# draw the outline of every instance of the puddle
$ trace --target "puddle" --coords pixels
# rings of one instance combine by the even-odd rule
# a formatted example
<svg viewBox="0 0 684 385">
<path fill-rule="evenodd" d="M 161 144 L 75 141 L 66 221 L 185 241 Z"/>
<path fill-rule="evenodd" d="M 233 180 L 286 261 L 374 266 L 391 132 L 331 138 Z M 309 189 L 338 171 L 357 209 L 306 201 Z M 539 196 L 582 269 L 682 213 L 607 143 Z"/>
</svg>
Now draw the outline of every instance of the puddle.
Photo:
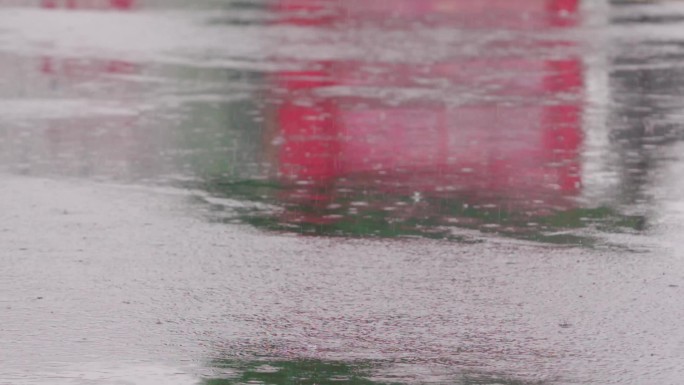
<svg viewBox="0 0 684 385">
<path fill-rule="evenodd" d="M 161 184 L 206 191 L 213 196 L 275 206 L 278 210 L 225 210 L 219 205 L 210 205 L 209 221 L 246 223 L 270 230 L 329 236 L 374 237 L 415 236 L 476 242 L 493 234 L 558 244 L 591 245 L 606 243 L 605 233 L 641 234 L 649 225 L 648 176 L 657 166 L 649 159 L 679 136 L 666 116 L 672 102 L 634 100 L 630 90 L 651 100 L 645 83 L 623 83 L 643 76 L 623 67 L 621 55 L 597 52 L 583 35 L 585 24 L 596 22 L 578 1 L 497 2 L 486 9 L 466 2 L 377 2 L 369 9 L 362 2 L 284 1 L 269 2 L 203 2 L 189 8 L 161 2 L 42 2 L 42 8 L 12 7 L 1 11 L 9 21 L 3 33 L 19 41 L 3 49 L 3 127 L 0 133 L 3 169 L 26 175 L 56 175 L 133 183 Z M 670 70 L 660 70 L 655 78 L 672 88 Z M 607 11 L 603 23 L 625 24 Z M 34 18 L 46 21 L 32 28 Z"/>
</svg>

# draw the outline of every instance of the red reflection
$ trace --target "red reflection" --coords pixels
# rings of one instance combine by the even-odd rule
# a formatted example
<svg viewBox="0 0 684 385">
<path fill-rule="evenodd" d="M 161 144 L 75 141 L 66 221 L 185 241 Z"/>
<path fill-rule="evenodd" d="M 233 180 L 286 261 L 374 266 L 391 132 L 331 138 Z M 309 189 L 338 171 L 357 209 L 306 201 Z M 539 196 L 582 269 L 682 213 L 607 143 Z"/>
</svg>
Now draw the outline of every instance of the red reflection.
<svg viewBox="0 0 684 385">
<path fill-rule="evenodd" d="M 336 61 L 304 63 L 313 70 L 280 72 L 274 77 L 275 87 L 283 93 L 275 112 L 276 129 L 269 139 L 274 143 L 279 172 L 284 181 L 302 186 L 283 198 L 287 201 L 324 205 L 332 204 L 340 187 L 363 188 L 370 186 L 383 194 L 442 196 L 458 195 L 474 203 L 516 204 L 518 208 L 542 213 L 551 209 L 567 209 L 573 205 L 571 198 L 581 192 L 579 149 L 582 142 L 581 107 L 575 98 L 583 89 L 583 65 L 578 57 L 539 58 L 530 43 L 510 38 L 502 44 L 524 51 L 518 54 L 491 58 L 459 58 L 419 64 L 396 62 L 357 61 Z M 336 28 L 361 21 L 376 22 L 381 26 L 389 19 L 393 28 L 416 28 L 409 20 L 425 20 L 463 29 L 532 29 L 541 34 L 550 29 L 571 27 L 577 20 L 578 0 L 390 0 L 330 2 L 319 0 L 281 0 L 278 5 L 286 23 L 323 28 Z M 309 215 L 299 215 L 299 220 L 316 223 L 334 220 Z M 425 96 L 392 99 L 396 93 L 423 92 Z M 544 41 L 542 47 L 569 46 L 565 41 Z M 473 95 L 470 100 L 450 103 L 461 96 Z M 342 93 L 335 97 L 325 97 L 325 91 Z M 363 96 L 363 90 L 370 90 L 373 95 Z M 441 89 L 433 84 L 445 84 L 449 86 Z"/>
</svg>

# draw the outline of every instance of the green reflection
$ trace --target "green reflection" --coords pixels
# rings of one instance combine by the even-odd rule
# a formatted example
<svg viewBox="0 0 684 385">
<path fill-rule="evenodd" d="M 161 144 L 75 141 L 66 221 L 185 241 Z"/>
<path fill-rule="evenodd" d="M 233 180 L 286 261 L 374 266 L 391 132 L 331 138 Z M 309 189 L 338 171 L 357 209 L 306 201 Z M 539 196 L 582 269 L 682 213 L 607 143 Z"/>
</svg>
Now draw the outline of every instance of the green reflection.
<svg viewBox="0 0 684 385">
<path fill-rule="evenodd" d="M 253 102 L 249 100 L 236 100 L 238 101 L 207 103 L 187 103 L 184 119 L 177 129 L 176 137 L 181 149 L 174 154 L 174 161 L 183 169 L 200 178 L 211 178 L 217 176 L 225 178 L 234 178 L 239 175 L 253 175 L 257 173 L 255 162 L 260 153 L 260 133 L 249 112 L 255 109 Z"/>
<path fill-rule="evenodd" d="M 381 384 L 366 378 L 369 374 L 370 365 L 362 364 L 357 365 L 340 362 L 329 362 L 314 360 L 299 360 L 293 361 L 246 362 L 232 361 L 215 361 L 214 366 L 219 368 L 235 370 L 235 377 L 210 379 L 205 380 L 204 385 L 252 384 L 303 385 L 316 385 L 349 384 L 362 385 Z"/>
<path fill-rule="evenodd" d="M 310 359 L 292 360 L 245 361 L 229 360 L 218 360 L 211 363 L 211 367 L 231 373 L 222 377 L 205 379 L 201 384 L 210 385 L 248 384 L 281 385 L 378 385 L 402 384 L 402 381 L 391 381 L 384 378 L 380 372 L 388 365 L 382 362 L 360 361 L 354 362 L 332 361 L 326 361 Z M 542 382 L 528 382 L 491 375 L 471 374 L 460 375 L 449 382 L 456 385 L 483 385 L 487 384 L 510 385 L 542 385 Z"/>
<path fill-rule="evenodd" d="M 645 228 L 645 217 L 624 215 L 609 207 L 552 209 L 540 204 L 523 206 L 524 202 L 517 206 L 508 202 L 484 205 L 471 204 L 472 199 L 454 194 L 438 196 L 421 196 L 382 192 L 362 185 L 343 188 L 336 186 L 306 186 L 290 185 L 270 180 L 254 180 L 232 181 L 225 179 L 216 179 L 202 183 L 200 188 L 215 196 L 267 204 L 267 208 L 250 206 L 227 210 L 218 204 L 213 206 L 214 220 L 230 222 L 237 220 L 267 230 L 293 232 L 309 235 L 353 237 L 382 237 L 387 238 L 412 236 L 468 242 L 477 242 L 477 236 L 463 234 L 463 230 L 475 230 L 479 233 L 492 233 L 514 238 L 555 244 L 592 246 L 596 244 L 595 234 L 602 232 L 614 233 L 639 231 Z"/>
</svg>

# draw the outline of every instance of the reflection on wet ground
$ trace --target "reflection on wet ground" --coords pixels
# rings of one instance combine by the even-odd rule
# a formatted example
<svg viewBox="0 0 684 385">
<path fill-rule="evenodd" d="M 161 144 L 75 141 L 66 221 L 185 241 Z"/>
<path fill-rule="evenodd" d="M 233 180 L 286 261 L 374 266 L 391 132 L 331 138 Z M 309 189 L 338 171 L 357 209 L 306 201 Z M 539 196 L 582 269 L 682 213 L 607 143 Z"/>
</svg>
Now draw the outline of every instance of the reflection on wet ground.
<svg viewBox="0 0 684 385">
<path fill-rule="evenodd" d="M 586 133 L 608 106 L 589 104 L 593 91 L 611 84 L 589 84 L 597 72 L 619 82 L 620 74 L 602 66 L 581 32 L 584 23 L 578 0 L 495 2 L 486 7 L 466 1 L 381 1 L 376 3 L 285 0 L 251 5 L 227 1 L 216 11 L 196 10 L 194 15 L 205 24 L 169 25 L 180 16 L 152 3 L 120 2 L 82 3 L 88 13 L 56 13 L 47 26 L 16 33 L 41 55 L 5 53 L 8 124 L 3 130 L 3 165 L 14 172 L 33 175 L 64 174 L 81 177 L 167 184 L 206 191 L 211 197 L 235 199 L 251 203 L 237 211 L 233 205 L 213 204 L 212 220 L 249 223 L 260 227 L 303 234 L 388 237 L 408 235 L 474 241 L 489 233 L 542 241 L 587 245 L 603 232 L 641 232 L 649 221 L 633 195 L 644 185 L 629 162 L 647 162 L 623 141 L 634 142 L 629 128 L 616 127 L 610 132 Z M 120 11 L 78 46 L 73 37 L 50 42 L 50 36 L 72 24 L 91 29 L 92 10 L 107 7 Z M 139 39 L 134 45 L 127 39 L 157 24 L 161 32 L 176 28 L 169 36 Z M 635 158 L 607 165 L 590 155 L 599 151 Z M 242 33 L 236 48 L 219 45 L 219 36 Z M 45 8 L 80 8 L 79 2 L 42 2 Z M 27 10 L 12 10 L 16 19 L 38 17 Z M 663 128 L 653 128 L 647 136 L 661 138 Z M 117 28 L 115 18 L 128 21 L 128 30 Z M 598 149 L 586 136 L 605 140 Z M 620 125 L 628 124 L 626 115 L 617 110 Z M 10 74 L 31 80 L 17 83 Z"/>
<path fill-rule="evenodd" d="M 383 366 L 383 362 L 343 362 L 312 360 L 274 361 L 265 361 L 247 362 L 225 360 L 213 363 L 214 367 L 219 368 L 227 372 L 224 378 L 208 379 L 203 382 L 204 385 L 257 384 L 282 384 L 323 385 L 342 384 L 365 385 L 401 384 L 400 376 L 382 376 L 374 375 L 374 369 Z M 461 385 L 481 385 L 486 384 L 509 385 L 530 385 L 534 383 L 525 383 L 498 377 L 470 374 L 458 379 L 454 379 L 449 383 Z M 542 385 L 542 382 L 535 382 L 536 385 Z"/>
<path fill-rule="evenodd" d="M 679 311 L 671 308 L 680 283 L 671 271 L 680 263 L 660 251 L 679 245 L 673 237 L 681 220 L 681 103 L 684 6 L 668 1 L 648 3 L 566 0 L 348 0 L 280 0 L 260 1 L 45 0 L 0 2 L 0 170 L 6 177 L 7 220 L 42 230 L 52 248 L 27 244 L 33 237 L 0 222 L 0 234 L 17 253 L 0 266 L 0 278 L 10 277 L 5 320 L 34 348 L 47 339 L 45 330 L 26 331 L 22 313 L 60 321 L 70 345 L 79 333 L 63 325 L 91 325 L 84 313 L 112 311 L 104 332 L 106 343 L 136 346 L 120 325 L 133 325 L 154 352 L 178 349 L 206 367 L 184 376 L 180 384 L 202 377 L 205 384 L 449 383 L 464 384 L 511 384 L 644 383 L 643 378 L 672 379 L 681 369 L 673 360 L 681 348 L 664 341 L 678 335 Z M 80 298 L 72 313 L 48 302 L 37 316 L 15 298 L 41 298 L 47 284 L 67 302 Z M 22 194 L 18 178 L 42 181 L 49 179 L 93 186 L 70 200 L 57 182 L 44 182 L 49 191 Z M 182 202 L 128 197 L 127 189 L 181 196 Z M 34 221 L 13 206 L 34 207 L 32 198 L 47 219 Z M 111 216 L 97 207 L 131 199 L 149 218 L 121 202 Z M 71 279 L 35 268 L 58 248 L 52 268 Z M 253 347 L 256 341 L 280 344 L 280 348 Z M 163 215 L 144 210 L 163 205 Z M 83 292 L 108 304 L 86 301 Z M 234 342 L 248 338 L 252 349 Z M 156 378 L 173 378 L 164 368 Z M 28 356 L 16 343 L 17 357 Z"/>
</svg>

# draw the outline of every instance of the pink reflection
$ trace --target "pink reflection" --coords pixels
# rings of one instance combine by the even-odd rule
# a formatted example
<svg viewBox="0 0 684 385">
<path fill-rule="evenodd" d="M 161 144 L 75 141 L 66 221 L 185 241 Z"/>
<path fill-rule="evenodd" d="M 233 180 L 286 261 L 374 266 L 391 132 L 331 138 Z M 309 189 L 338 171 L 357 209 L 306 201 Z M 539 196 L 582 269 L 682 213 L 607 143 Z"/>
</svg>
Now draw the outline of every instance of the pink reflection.
<svg viewBox="0 0 684 385">
<path fill-rule="evenodd" d="M 41 4 L 43 8 L 52 8 L 75 9 L 117 9 L 124 10 L 133 8 L 135 4 L 135 0 L 42 0 Z"/>
<path fill-rule="evenodd" d="M 127 178 L 138 172 L 154 168 L 151 138 L 145 137 L 144 132 L 138 129 L 137 96 L 140 92 L 135 82 L 122 81 L 120 76 L 139 75 L 143 70 L 141 65 L 129 61 L 113 58 L 52 57 L 46 56 L 40 59 L 39 71 L 42 77 L 50 81 L 52 90 L 58 92 L 62 98 L 89 101 L 83 107 L 84 111 L 73 116 L 49 119 L 45 132 L 47 154 L 58 161 L 60 171 L 71 174 L 91 174 L 119 178 Z M 52 9 L 89 10 L 114 10 L 129 11 L 135 8 L 136 0 L 42 0 L 41 7 Z"/>
<path fill-rule="evenodd" d="M 139 129 L 139 117 L 137 113 L 137 96 L 140 91 L 135 83 L 118 80 L 117 76 L 136 75 L 143 69 L 140 65 L 122 60 L 118 60 L 51 57 L 43 57 L 40 66 L 40 74 L 50 81 L 52 88 L 66 98 L 84 101 L 83 110 L 73 116 L 48 119 L 45 131 L 47 155 L 58 160 L 60 172 L 81 175 L 94 175 L 118 178 L 128 178 L 140 170 L 144 171 L 152 167 L 151 138 L 145 137 L 145 133 Z M 98 88 L 92 89 L 94 83 Z"/>
<path fill-rule="evenodd" d="M 520 29 L 562 27 L 574 24 L 580 0 L 402 0 L 353 0 L 337 1 L 315 0 L 280 0 L 277 5 L 277 10 L 284 13 L 287 21 L 299 24 L 342 23 L 355 23 L 365 21 L 386 21 L 394 19 L 431 21 L 435 23 L 446 23 L 483 28 L 507 28 Z"/>
<path fill-rule="evenodd" d="M 461 58 L 418 64 L 396 62 L 342 61 L 305 63 L 314 70 L 280 72 L 274 77 L 275 87 L 287 94 L 275 110 L 276 131 L 269 140 L 276 144 L 275 155 L 283 181 L 299 187 L 284 196 L 284 200 L 325 207 L 335 203 L 339 190 L 371 188 L 389 197 L 419 193 L 429 197 L 459 197 L 474 204 L 493 203 L 541 214 L 554 210 L 573 208 L 573 200 L 581 191 L 579 150 L 582 143 L 582 110 L 577 98 L 583 87 L 583 67 L 580 59 L 569 55 L 544 59 L 528 48 L 531 52 L 501 57 Z M 281 0 L 277 8 L 286 14 L 286 22 L 304 26 L 315 25 L 320 28 L 352 24 L 360 20 L 382 23 L 391 17 L 395 22 L 391 28 L 415 28 L 409 20 L 423 18 L 452 27 L 495 29 L 533 29 L 540 34 L 549 29 L 571 27 L 577 19 L 578 0 L 493 0 L 483 1 L 439 0 L 347 1 L 343 3 L 317 0 Z M 400 89 L 440 90 L 431 84 L 447 84 L 448 95 L 440 94 L 393 102 L 385 96 L 354 96 L 354 90 L 337 97 L 320 96 L 326 90 Z M 288 213 L 295 220 L 313 223 L 328 223 L 336 219 L 312 214 Z M 447 99 L 455 94 L 474 94 L 471 100 L 450 107 Z M 564 41 L 545 41 L 542 48 L 572 45 Z M 504 43 L 512 47 L 525 47 L 524 43 L 511 38 Z"/>
<path fill-rule="evenodd" d="M 123 60 L 86 60 L 79 58 L 58 58 L 44 57 L 42 60 L 41 71 L 42 73 L 67 79 L 72 83 L 81 80 L 87 80 L 96 79 L 105 75 L 130 75 L 138 73 L 140 69 L 139 65 Z"/>
</svg>

